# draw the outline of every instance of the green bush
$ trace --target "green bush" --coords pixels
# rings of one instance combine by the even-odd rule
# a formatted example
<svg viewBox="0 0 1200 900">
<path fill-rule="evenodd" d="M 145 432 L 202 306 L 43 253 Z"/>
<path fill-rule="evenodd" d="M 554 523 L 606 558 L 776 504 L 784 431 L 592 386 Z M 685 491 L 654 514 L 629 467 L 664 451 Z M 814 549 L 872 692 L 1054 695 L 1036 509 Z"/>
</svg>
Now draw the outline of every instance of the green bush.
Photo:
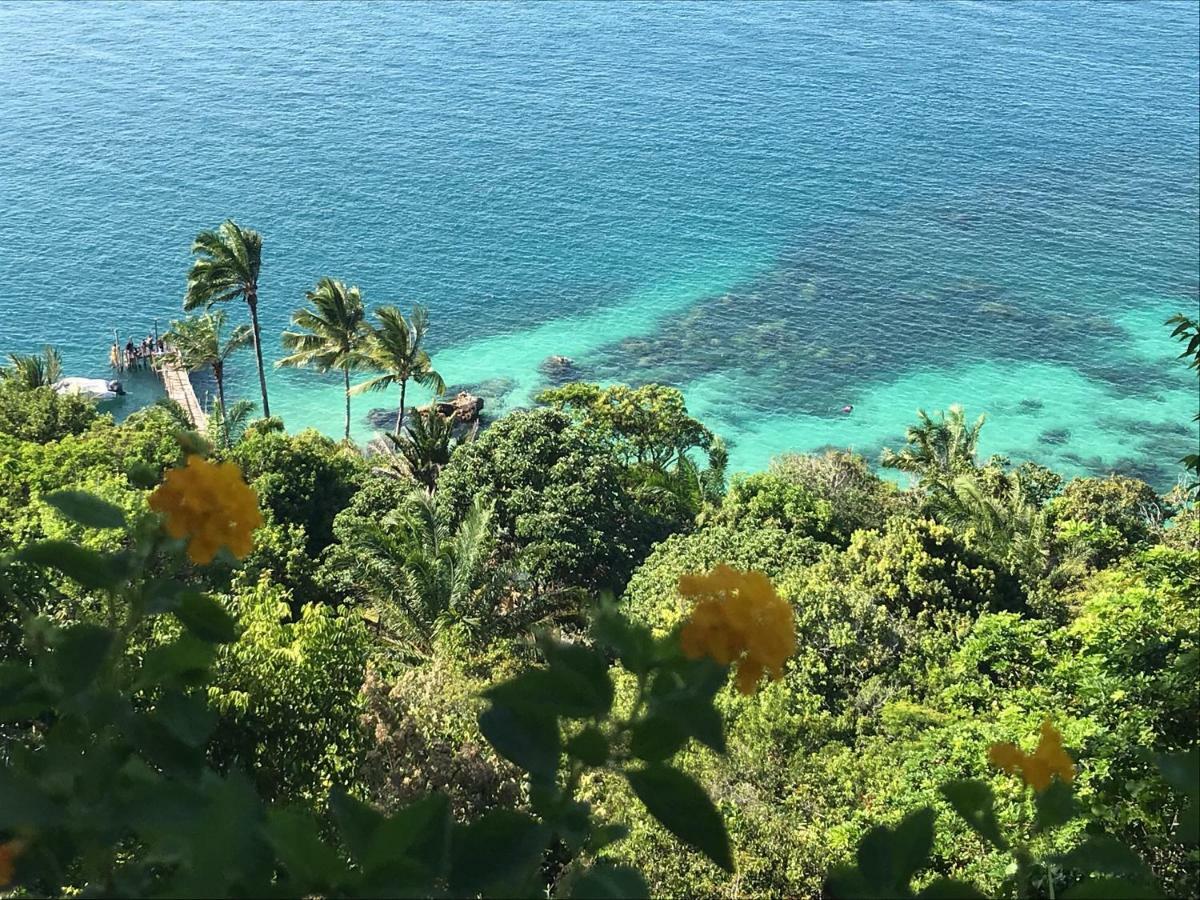
<svg viewBox="0 0 1200 900">
<path fill-rule="evenodd" d="M 360 689 L 365 676 L 369 645 L 365 625 L 353 612 L 334 610 L 325 605 L 304 605 L 297 620 L 290 621 L 290 599 L 283 589 L 266 580 L 233 598 L 232 608 L 238 612 L 243 628 L 236 641 L 225 645 L 218 654 L 207 700 L 219 715 L 210 745 L 211 757 L 220 770 L 250 773 L 258 793 L 271 800 L 300 801 L 312 805 L 323 802 L 333 784 L 348 784 L 358 769 L 364 737 L 360 727 Z"/>
<path fill-rule="evenodd" d="M 542 586 L 610 586 L 623 584 L 632 569 L 640 529 L 637 513 L 623 484 L 620 467 L 610 448 L 559 411 L 543 409 L 511 414 L 484 431 L 476 441 L 459 446 L 439 478 L 438 501 L 460 520 L 476 500 L 491 505 L 502 555 Z"/>
<path fill-rule="evenodd" d="M 315 557 L 333 541 L 333 519 L 350 502 L 365 473 L 365 464 L 358 454 L 313 431 L 306 431 L 294 436 L 277 431 L 251 429 L 228 453 L 241 468 L 275 523 L 301 525 L 305 531 L 309 553 Z"/>
</svg>

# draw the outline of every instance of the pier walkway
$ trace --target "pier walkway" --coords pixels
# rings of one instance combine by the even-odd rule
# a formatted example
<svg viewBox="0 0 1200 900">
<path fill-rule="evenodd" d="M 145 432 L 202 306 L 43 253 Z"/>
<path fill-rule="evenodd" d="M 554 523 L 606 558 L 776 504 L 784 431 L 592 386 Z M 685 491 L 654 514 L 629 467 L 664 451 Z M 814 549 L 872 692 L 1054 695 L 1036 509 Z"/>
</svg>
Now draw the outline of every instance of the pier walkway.
<svg viewBox="0 0 1200 900">
<path fill-rule="evenodd" d="M 197 398 L 187 372 L 168 356 L 156 364 L 168 397 L 178 403 L 187 413 L 195 429 L 204 432 L 207 428 L 207 416 Z"/>
</svg>

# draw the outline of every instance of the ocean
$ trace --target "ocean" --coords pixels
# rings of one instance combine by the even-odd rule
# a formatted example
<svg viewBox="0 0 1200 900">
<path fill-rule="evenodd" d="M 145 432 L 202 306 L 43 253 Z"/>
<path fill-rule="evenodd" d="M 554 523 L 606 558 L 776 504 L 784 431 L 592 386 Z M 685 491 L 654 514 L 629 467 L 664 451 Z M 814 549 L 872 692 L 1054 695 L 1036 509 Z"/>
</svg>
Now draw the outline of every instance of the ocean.
<svg viewBox="0 0 1200 900">
<path fill-rule="evenodd" d="M 1197 388 L 1162 320 L 1200 307 L 1200 7 L 1195 3 L 436 3 L 3 3 L 0 21 L 0 351 L 60 346 L 70 375 L 105 376 L 112 334 L 139 337 L 179 316 L 192 237 L 229 216 L 264 234 L 260 299 L 267 357 L 282 356 L 278 333 L 320 275 L 359 284 L 368 304 L 428 305 L 435 364 L 449 384 L 478 386 L 493 413 L 526 405 L 545 382 L 538 365 L 552 353 L 572 357 L 578 378 L 679 385 L 693 412 L 729 441 L 734 469 L 760 469 L 777 453 L 845 445 L 871 456 L 900 443 L 917 410 L 958 404 L 989 417 L 981 449 L 1047 463 L 1068 474 L 1129 471 L 1166 488 L 1177 478 L 1176 458 L 1196 448 Z M 341 433 L 340 378 L 282 369 L 268 373 L 273 410 L 291 427 Z M 355 438 L 370 438 L 369 410 L 395 405 L 391 394 L 355 397 Z M 258 398 L 250 351 L 231 370 L 231 394 Z M 143 375 L 113 411 L 120 416 L 154 395 L 153 379 Z"/>
</svg>

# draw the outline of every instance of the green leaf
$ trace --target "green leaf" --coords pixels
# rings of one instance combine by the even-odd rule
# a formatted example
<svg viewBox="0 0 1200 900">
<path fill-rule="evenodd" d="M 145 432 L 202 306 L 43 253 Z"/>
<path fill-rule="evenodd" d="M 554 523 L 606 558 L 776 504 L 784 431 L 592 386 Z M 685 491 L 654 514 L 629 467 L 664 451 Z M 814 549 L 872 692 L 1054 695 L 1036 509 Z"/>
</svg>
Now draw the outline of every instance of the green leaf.
<svg viewBox="0 0 1200 900">
<path fill-rule="evenodd" d="M 188 695 L 176 690 L 170 690 L 163 693 L 154 711 L 154 718 L 175 738 L 188 746 L 198 748 L 203 747 L 217 724 L 217 714 L 209 707 L 204 699 L 196 695 Z"/>
<path fill-rule="evenodd" d="M 986 900 L 986 895 L 970 884 L 953 879 L 939 878 L 932 882 L 916 895 L 921 900 Z"/>
<path fill-rule="evenodd" d="M 594 855 L 604 848 L 627 838 L 630 832 L 628 826 L 620 823 L 608 823 L 600 825 L 594 825 L 586 845 L 590 852 Z"/>
<path fill-rule="evenodd" d="M 513 709 L 506 706 L 493 705 L 479 716 L 479 725 L 482 733 L 500 755 L 524 769 L 532 776 L 543 779 L 552 778 L 557 769 L 561 750 L 561 739 L 557 720 L 550 716 L 540 715 L 526 709 Z"/>
<path fill-rule="evenodd" d="M 1056 778 L 1046 790 L 1037 793 L 1035 797 L 1036 821 L 1039 829 L 1044 830 L 1057 827 L 1071 820 L 1078 812 L 1071 785 Z"/>
<path fill-rule="evenodd" d="M 17 554 L 17 559 L 33 565 L 54 570 L 76 581 L 85 588 L 99 590 L 115 587 L 121 580 L 122 574 L 115 558 L 79 546 L 68 541 L 46 541 L 28 545 Z"/>
<path fill-rule="evenodd" d="M 687 733 L 674 717 L 657 714 L 651 714 L 633 725 L 631 730 L 630 751 L 636 758 L 652 763 L 666 761 L 683 747 L 688 737 Z"/>
<path fill-rule="evenodd" d="M 384 869 L 398 857 L 404 857 L 416 864 L 429 881 L 443 874 L 449 859 L 452 821 L 448 796 L 434 792 L 410 804 L 388 817 L 376 828 L 367 852 L 361 861 L 364 869 L 369 872 Z"/>
<path fill-rule="evenodd" d="M 608 663 L 600 653 L 582 645 L 544 639 L 541 644 L 553 677 L 566 685 L 566 689 L 579 699 L 581 705 L 588 710 L 578 717 L 603 716 L 610 710 L 614 696 L 614 689 L 608 673 Z"/>
<path fill-rule="evenodd" d="M 161 474 L 158 470 L 144 462 L 139 461 L 130 466 L 126 476 L 132 486 L 145 489 L 154 489 L 161 479 Z"/>
<path fill-rule="evenodd" d="M 59 490 L 41 498 L 69 519 L 85 526 L 98 529 L 106 529 L 123 528 L 126 524 L 123 510 L 91 494 L 75 490 Z"/>
<path fill-rule="evenodd" d="M 360 861 L 365 858 L 371 849 L 375 834 L 385 821 L 383 815 L 373 808 L 347 793 L 343 787 L 336 786 L 330 791 L 329 805 L 336 826 L 344 844 L 354 858 Z"/>
<path fill-rule="evenodd" d="M 569 755 L 589 766 L 596 767 L 602 766 L 607 760 L 610 752 L 609 743 L 604 734 L 596 727 L 589 725 L 569 740 L 566 745 L 566 750 Z"/>
<path fill-rule="evenodd" d="M 650 629 L 642 625 L 629 622 L 620 615 L 612 605 L 608 603 L 597 613 L 593 621 L 591 632 L 593 639 L 599 644 L 612 650 L 627 670 L 635 674 L 644 674 L 649 670 L 654 660 L 656 646 Z"/>
<path fill-rule="evenodd" d="M 147 651 L 137 681 L 138 688 L 147 688 L 152 686 L 177 684 L 191 686 L 201 685 L 207 681 L 216 651 L 212 644 L 185 633 L 169 644 L 154 647 Z"/>
<path fill-rule="evenodd" d="M 486 892 L 501 896 L 523 896 L 529 893 L 529 885 L 538 871 L 546 846 L 548 834 L 534 819 L 517 811 L 502 808 L 493 809 L 471 824 L 454 826 L 452 842 L 450 877 L 450 890 L 453 895 L 475 895 Z"/>
<path fill-rule="evenodd" d="M 1153 873 L 1134 851 L 1121 841 L 1109 835 L 1098 834 L 1089 836 L 1080 844 L 1065 854 L 1055 857 L 1055 862 L 1064 869 L 1087 874 L 1096 874 L 1131 877 L 1135 879 L 1146 880 L 1153 878 Z"/>
<path fill-rule="evenodd" d="M 1155 762 L 1165 781 L 1177 792 L 1193 800 L 1200 800 L 1200 749 L 1193 748 L 1186 751 L 1155 755 Z"/>
<path fill-rule="evenodd" d="M 552 672 L 548 669 L 529 669 L 515 677 L 485 690 L 484 695 L 498 705 L 539 715 L 559 715 L 570 718 L 586 718 L 597 714 L 600 707 L 594 688 L 584 679 L 577 675 Z"/>
<path fill-rule="evenodd" d="M 649 888 L 642 874 L 630 866 L 617 865 L 601 860 L 574 880 L 571 886 L 569 896 L 575 900 L 623 900 L 623 898 L 649 898 Z"/>
<path fill-rule="evenodd" d="M 219 602 L 206 594 L 195 591 L 187 591 L 179 594 L 179 606 L 174 611 L 176 616 L 192 634 L 201 639 L 214 643 L 231 643 L 237 639 L 237 626 L 235 621 Z"/>
<path fill-rule="evenodd" d="M 859 845 L 857 859 L 859 868 L 868 882 L 883 888 L 907 891 L 909 883 L 915 873 L 926 865 L 933 845 L 935 812 L 926 806 L 910 814 L 893 829 L 883 828 L 872 829 Z"/>
<path fill-rule="evenodd" d="M 689 776 L 675 769 L 659 764 L 654 764 L 642 769 L 625 771 L 625 775 L 635 793 L 649 811 L 665 828 L 682 841 L 698 850 L 727 872 L 734 872 L 734 866 L 729 842 L 722 817 L 701 785 Z"/>
<path fill-rule="evenodd" d="M 38 784 L 18 773 L 5 769 L 0 769 L 0 829 L 8 831 L 53 827 L 62 820 L 62 809 L 44 793 Z"/>
<path fill-rule="evenodd" d="M 38 677 L 36 670 L 27 664 L 18 662 L 2 662 L 0 666 L 0 722 L 13 723 L 28 720 L 51 708 L 55 698 Z"/>
<path fill-rule="evenodd" d="M 112 632 L 98 626 L 84 623 L 67 628 L 59 632 L 49 662 L 48 670 L 55 684 L 69 697 L 92 685 L 103 667 L 114 638 Z"/>
<path fill-rule="evenodd" d="M 315 819 L 306 812 L 296 809 L 273 809 L 268 812 L 265 830 L 266 837 L 290 876 L 289 893 L 314 894 L 336 883 L 345 869 L 336 852 L 322 841 Z"/>
<path fill-rule="evenodd" d="M 1092 878 L 1076 884 L 1063 893 L 1064 900 L 1149 900 L 1163 896 L 1153 885 L 1136 882 L 1121 878 Z"/>
<path fill-rule="evenodd" d="M 981 781 L 973 780 L 955 780 L 941 786 L 941 792 L 954 809 L 973 830 L 998 849 L 1005 851 L 1009 845 L 1001 833 L 994 809 L 994 796 L 990 787 Z"/>
</svg>

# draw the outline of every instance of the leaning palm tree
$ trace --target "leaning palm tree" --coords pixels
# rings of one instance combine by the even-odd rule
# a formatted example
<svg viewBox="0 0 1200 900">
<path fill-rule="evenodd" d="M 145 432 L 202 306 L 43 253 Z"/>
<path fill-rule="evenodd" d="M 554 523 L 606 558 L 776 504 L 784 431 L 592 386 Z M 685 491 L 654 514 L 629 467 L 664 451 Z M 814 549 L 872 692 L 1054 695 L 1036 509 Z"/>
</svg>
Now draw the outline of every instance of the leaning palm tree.
<svg viewBox="0 0 1200 900">
<path fill-rule="evenodd" d="M 396 306 L 383 306 L 374 313 L 379 326 L 372 330 L 367 349 L 370 365 L 384 373 L 352 389 L 354 394 L 370 390 L 383 390 L 398 383 L 400 390 L 399 408 L 394 432 L 398 437 L 404 419 L 407 383 L 411 381 L 431 389 L 436 397 L 445 391 L 445 384 L 442 378 L 432 367 L 432 361 L 422 345 L 428 326 L 428 316 L 424 307 L 415 305 L 411 319 L 406 319 Z"/>
<path fill-rule="evenodd" d="M 350 371 L 361 367 L 367 362 L 364 351 L 369 332 L 366 326 L 364 309 L 359 287 L 348 287 L 341 281 L 323 277 L 306 296 L 314 309 L 303 308 L 292 314 L 292 325 L 301 330 L 284 332 L 282 339 L 284 346 L 294 352 L 276 363 L 276 367 L 294 367 L 311 366 L 323 373 L 336 369 L 341 370 L 344 376 L 345 406 L 344 437 L 350 440 L 351 410 Z"/>
<path fill-rule="evenodd" d="M 955 405 L 934 419 L 923 410 L 918 410 L 919 423 L 906 429 L 907 446 L 897 453 L 885 448 L 881 457 L 881 464 L 915 476 L 933 486 L 945 484 L 957 476 L 974 471 L 977 467 L 976 455 L 979 436 L 986 417 L 981 416 L 971 425 L 967 424 L 963 407 Z"/>
<path fill-rule="evenodd" d="M 241 297 L 246 302 L 250 312 L 264 418 L 270 415 L 261 344 L 261 334 L 257 311 L 262 239 L 258 232 L 241 228 L 230 218 L 214 230 L 204 231 L 197 235 L 190 251 L 197 257 L 189 270 L 184 305 L 185 312 L 201 307 L 210 308 L 215 304 Z"/>
<path fill-rule="evenodd" d="M 251 342 L 253 335 L 250 327 L 244 324 L 237 326 L 227 338 L 223 338 L 222 333 L 226 320 L 224 310 L 216 310 L 205 314 L 173 322 L 165 337 L 170 347 L 170 355 L 189 371 L 211 368 L 218 392 L 218 401 L 222 410 L 227 409 L 224 387 L 224 375 L 226 362 L 235 351 Z M 226 417 L 222 417 L 225 444 L 230 443 Z"/>
<path fill-rule="evenodd" d="M 13 353 L 9 354 L 10 366 L 0 369 L 5 379 L 28 389 L 51 386 L 62 378 L 62 364 L 60 352 L 52 345 L 45 345 L 41 354 L 27 354 Z"/>
</svg>

